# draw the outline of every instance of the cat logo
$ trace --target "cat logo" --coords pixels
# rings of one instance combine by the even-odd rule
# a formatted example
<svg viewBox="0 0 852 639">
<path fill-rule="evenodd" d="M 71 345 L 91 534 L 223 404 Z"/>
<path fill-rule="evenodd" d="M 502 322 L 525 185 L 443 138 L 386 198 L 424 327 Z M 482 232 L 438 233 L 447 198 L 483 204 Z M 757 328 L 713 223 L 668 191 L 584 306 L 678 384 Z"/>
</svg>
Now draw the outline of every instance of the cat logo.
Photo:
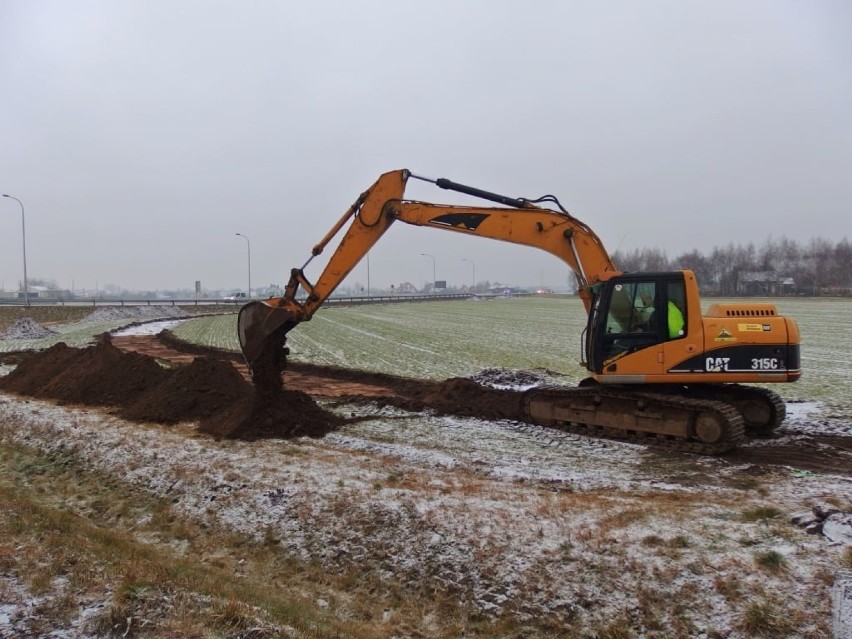
<svg viewBox="0 0 852 639">
<path fill-rule="evenodd" d="M 707 357 L 705 362 L 706 370 L 709 372 L 723 372 L 728 370 L 728 365 L 730 361 L 730 357 Z"/>
<path fill-rule="evenodd" d="M 715 339 L 716 342 L 729 342 L 736 341 L 737 338 L 732 335 L 727 329 L 726 327 L 722 327 L 718 335 Z"/>
</svg>

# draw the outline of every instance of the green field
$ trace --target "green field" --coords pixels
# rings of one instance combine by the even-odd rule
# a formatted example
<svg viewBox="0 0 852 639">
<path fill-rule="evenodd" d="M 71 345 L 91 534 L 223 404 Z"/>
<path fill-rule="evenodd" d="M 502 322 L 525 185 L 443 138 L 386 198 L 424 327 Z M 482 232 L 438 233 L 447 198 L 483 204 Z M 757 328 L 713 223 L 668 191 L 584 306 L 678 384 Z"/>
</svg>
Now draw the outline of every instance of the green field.
<svg viewBox="0 0 852 639">
<path fill-rule="evenodd" d="M 470 301 L 399 304 L 324 308 L 289 334 L 288 342 L 293 360 L 335 365 L 408 376 L 440 379 L 473 374 L 487 367 L 551 371 L 564 377 L 565 382 L 576 382 L 586 375 L 580 361 L 582 332 L 585 326 L 585 313 L 579 299 L 572 297 L 536 297 Z M 781 298 L 774 300 L 781 313 L 797 319 L 802 335 L 803 378 L 795 384 L 773 385 L 787 400 L 818 400 L 847 414 L 852 412 L 852 299 Z M 222 348 L 238 350 L 235 315 L 190 320 L 174 330 L 183 339 Z M 705 307 L 717 300 L 707 299 Z"/>
<path fill-rule="evenodd" d="M 565 383 L 577 382 L 586 375 L 580 363 L 582 334 L 585 327 L 585 313 L 578 297 L 556 296 L 363 305 L 359 306 L 326 306 L 310 320 L 290 332 L 288 342 L 293 360 L 390 373 L 403 376 L 437 379 L 472 375 L 485 368 L 497 368 L 548 371 Z M 846 416 L 852 413 L 852 299 L 773 298 L 781 313 L 796 318 L 801 329 L 803 377 L 798 383 L 772 386 L 789 401 L 817 400 Z M 79 347 L 90 343 L 97 334 L 128 324 L 130 320 L 92 323 L 70 316 L 66 322 L 51 316 L 46 319 L 58 335 L 38 340 L 0 340 L 0 352 L 46 348 L 60 341 Z M 195 318 L 172 329 L 181 338 L 194 343 L 237 351 L 236 313 Z M 43 309 L 36 307 L 30 310 L 37 322 Z M 705 308 L 717 300 L 705 299 Z"/>
</svg>

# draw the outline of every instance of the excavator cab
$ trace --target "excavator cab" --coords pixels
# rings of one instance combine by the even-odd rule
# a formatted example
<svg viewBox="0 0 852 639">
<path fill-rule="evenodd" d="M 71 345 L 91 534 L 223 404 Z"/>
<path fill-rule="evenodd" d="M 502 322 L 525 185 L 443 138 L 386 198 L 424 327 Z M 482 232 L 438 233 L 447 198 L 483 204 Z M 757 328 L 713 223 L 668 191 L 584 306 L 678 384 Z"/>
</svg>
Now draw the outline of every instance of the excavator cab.
<svg viewBox="0 0 852 639">
<path fill-rule="evenodd" d="M 592 287 L 594 297 L 587 325 L 585 351 L 587 369 L 595 375 L 618 373 L 618 361 L 629 355 L 645 350 L 643 369 L 649 372 L 662 372 L 662 344 L 671 340 L 685 339 L 689 330 L 689 317 L 691 312 L 700 313 L 700 309 L 688 309 L 684 272 L 658 272 L 654 273 L 631 273 L 619 275 Z"/>
</svg>

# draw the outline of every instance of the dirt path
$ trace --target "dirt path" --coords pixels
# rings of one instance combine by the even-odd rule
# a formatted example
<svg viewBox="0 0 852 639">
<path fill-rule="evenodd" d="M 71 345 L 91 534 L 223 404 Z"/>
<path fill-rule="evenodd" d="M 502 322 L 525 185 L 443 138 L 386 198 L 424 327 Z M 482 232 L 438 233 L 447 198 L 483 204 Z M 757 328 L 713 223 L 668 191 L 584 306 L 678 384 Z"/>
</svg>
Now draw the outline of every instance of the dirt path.
<svg viewBox="0 0 852 639">
<path fill-rule="evenodd" d="M 301 391 L 320 398 L 334 398 L 354 396 L 375 397 L 397 396 L 398 394 L 389 385 L 373 382 L 357 381 L 352 373 L 339 369 L 329 369 L 324 376 L 319 368 L 310 372 L 310 367 L 303 367 L 296 363 L 290 363 L 284 377 L 285 388 Z M 197 357 L 201 356 L 213 359 L 229 361 L 247 382 L 249 379 L 248 368 L 240 356 L 228 352 L 182 344 L 174 338 L 167 337 L 163 339 L 153 335 L 139 335 L 137 336 L 115 336 L 111 338 L 113 345 L 125 352 L 133 352 L 157 359 L 180 364 L 187 364 Z"/>
</svg>

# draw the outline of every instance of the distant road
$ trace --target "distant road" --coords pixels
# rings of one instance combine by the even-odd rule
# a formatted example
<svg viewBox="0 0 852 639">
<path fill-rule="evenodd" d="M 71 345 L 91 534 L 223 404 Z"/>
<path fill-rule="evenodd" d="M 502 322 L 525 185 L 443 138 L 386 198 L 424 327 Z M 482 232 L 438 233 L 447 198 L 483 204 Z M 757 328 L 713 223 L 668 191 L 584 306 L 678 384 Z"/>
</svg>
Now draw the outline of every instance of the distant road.
<svg viewBox="0 0 852 639">
<path fill-rule="evenodd" d="M 34 298 L 30 297 L 29 306 L 189 306 L 209 306 L 213 305 L 238 307 L 243 305 L 248 301 L 244 298 L 234 299 L 219 298 L 161 299 L 126 299 L 102 297 L 95 299 L 82 299 Z M 325 305 L 344 304 L 390 303 L 403 302 L 449 300 L 467 299 L 474 296 L 467 294 L 441 294 L 437 295 L 414 295 L 333 297 L 326 300 Z M 25 301 L 20 298 L 0 298 L 0 306 L 26 306 Z M 479 295 L 475 297 L 493 297 L 493 295 Z"/>
</svg>

